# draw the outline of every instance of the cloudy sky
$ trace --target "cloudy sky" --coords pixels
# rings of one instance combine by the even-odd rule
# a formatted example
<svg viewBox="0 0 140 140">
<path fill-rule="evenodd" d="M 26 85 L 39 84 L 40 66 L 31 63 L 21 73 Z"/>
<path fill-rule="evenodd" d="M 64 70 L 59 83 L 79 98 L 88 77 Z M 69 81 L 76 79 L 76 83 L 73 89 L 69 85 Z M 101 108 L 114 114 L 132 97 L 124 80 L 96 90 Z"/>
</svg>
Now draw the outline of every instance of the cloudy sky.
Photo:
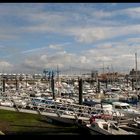
<svg viewBox="0 0 140 140">
<path fill-rule="evenodd" d="M 98 70 L 102 71 L 103 65 L 106 71 L 114 71 L 127 72 L 135 67 L 135 54 L 137 51 L 138 61 L 138 68 L 140 68 L 140 4 L 138 3 L 89 3 L 52 3 L 21 3 L 23 4 L 17 3 L 1 3 L 0 6 L 0 72 L 42 72 L 44 68 L 50 68 L 54 69 L 58 66 L 60 70 L 76 69 L 93 70 Z"/>
</svg>

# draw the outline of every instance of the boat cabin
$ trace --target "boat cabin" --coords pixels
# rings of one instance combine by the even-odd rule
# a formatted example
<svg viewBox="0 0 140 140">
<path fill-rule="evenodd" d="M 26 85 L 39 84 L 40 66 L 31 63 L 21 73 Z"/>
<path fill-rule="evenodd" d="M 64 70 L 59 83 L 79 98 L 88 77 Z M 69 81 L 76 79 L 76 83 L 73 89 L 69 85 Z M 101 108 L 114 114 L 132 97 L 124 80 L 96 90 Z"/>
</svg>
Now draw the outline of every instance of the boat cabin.
<svg viewBox="0 0 140 140">
<path fill-rule="evenodd" d="M 114 109 L 122 109 L 120 110 L 124 109 L 122 110 L 126 109 L 124 110 L 129 109 L 130 109 L 130 105 L 127 103 L 117 102 L 113 102 L 112 104 Z"/>
</svg>

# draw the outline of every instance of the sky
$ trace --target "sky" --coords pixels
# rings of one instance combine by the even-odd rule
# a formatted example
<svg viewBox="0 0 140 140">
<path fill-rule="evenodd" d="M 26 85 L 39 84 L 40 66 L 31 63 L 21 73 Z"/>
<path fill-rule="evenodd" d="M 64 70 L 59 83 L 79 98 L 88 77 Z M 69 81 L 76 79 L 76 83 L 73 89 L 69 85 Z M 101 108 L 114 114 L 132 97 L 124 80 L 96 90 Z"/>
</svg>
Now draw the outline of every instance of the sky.
<svg viewBox="0 0 140 140">
<path fill-rule="evenodd" d="M 17 73 L 41 73 L 45 69 L 56 69 L 58 66 L 60 71 L 74 71 L 74 69 L 81 71 L 83 70 L 88 71 L 97 70 L 102 72 L 104 67 L 104 72 L 124 72 L 129 73 L 130 69 L 135 68 L 135 53 L 137 53 L 138 70 L 140 67 L 140 3 L 1 3 L 0 6 L 0 72 Z"/>
</svg>

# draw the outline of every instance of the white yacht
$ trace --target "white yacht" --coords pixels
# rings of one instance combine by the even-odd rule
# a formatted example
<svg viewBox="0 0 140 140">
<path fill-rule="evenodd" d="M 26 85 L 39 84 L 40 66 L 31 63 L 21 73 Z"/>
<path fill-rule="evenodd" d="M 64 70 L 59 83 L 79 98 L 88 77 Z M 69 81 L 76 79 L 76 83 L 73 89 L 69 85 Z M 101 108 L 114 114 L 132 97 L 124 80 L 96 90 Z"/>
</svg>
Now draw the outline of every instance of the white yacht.
<svg viewBox="0 0 140 140">
<path fill-rule="evenodd" d="M 7 100 L 2 100 L 0 103 L 1 106 L 13 107 L 14 105 L 15 104 L 11 101 Z"/>
<path fill-rule="evenodd" d="M 112 105 L 114 110 L 120 111 L 120 112 L 129 117 L 133 117 L 140 116 L 140 111 L 133 108 L 127 103 L 117 102 L 113 102 Z"/>
<path fill-rule="evenodd" d="M 133 135 L 136 133 L 129 132 L 122 129 L 117 126 L 112 122 L 110 121 L 106 121 L 102 119 L 96 119 L 95 121 L 90 124 L 85 125 L 89 128 L 90 133 L 94 135 Z"/>
</svg>

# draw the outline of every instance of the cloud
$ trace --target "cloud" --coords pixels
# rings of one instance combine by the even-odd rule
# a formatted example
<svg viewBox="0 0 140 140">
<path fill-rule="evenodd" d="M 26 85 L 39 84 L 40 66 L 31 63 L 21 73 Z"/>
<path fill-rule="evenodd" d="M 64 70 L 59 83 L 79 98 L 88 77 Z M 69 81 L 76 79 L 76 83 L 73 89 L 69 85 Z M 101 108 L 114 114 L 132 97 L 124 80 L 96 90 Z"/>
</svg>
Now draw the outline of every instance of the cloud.
<svg viewBox="0 0 140 140">
<path fill-rule="evenodd" d="M 6 47 L 4 45 L 0 45 L 0 49 L 2 49 Z"/>
<path fill-rule="evenodd" d="M 0 61 L 0 70 L 3 71 L 4 69 L 4 71 L 8 69 L 10 69 L 14 66 L 12 64 L 6 61 Z"/>
<path fill-rule="evenodd" d="M 108 27 L 101 27 L 103 26 L 98 27 L 94 28 L 96 27 L 89 27 L 81 28 L 83 27 L 72 28 L 68 30 L 71 35 L 75 36 L 75 37 L 78 42 L 85 43 L 91 43 L 101 40 L 103 40 L 115 38 L 122 36 L 135 35 L 140 33 L 140 25 L 138 24 L 136 25 L 130 25 L 120 26 L 110 27 L 112 26 Z"/>
<path fill-rule="evenodd" d="M 109 5 L 107 10 L 99 8 L 98 6 L 81 4 L 77 7 L 75 4 L 68 6 L 67 4 L 61 6 L 61 8 L 56 5 L 51 4 L 50 7 L 43 6 L 43 4 L 38 5 L 34 4 L 7 4 L 2 4 L 0 7 L 0 20 L 1 18 L 0 26 L 0 39 L 3 43 L 10 44 L 7 48 L 7 50 L 0 45 L 1 56 L 4 56 L 4 52 L 9 58 L 10 62 L 16 63 L 17 56 L 14 56 L 18 54 L 21 56 L 18 64 L 12 64 L 7 61 L 1 61 L 2 65 L 8 68 L 13 65 L 13 69 L 32 71 L 40 71 L 44 68 L 53 67 L 54 69 L 58 65 L 61 69 L 68 68 L 71 66 L 76 67 L 82 67 L 91 69 L 94 67 L 98 69 L 103 66 L 103 61 L 107 65 L 115 65 L 116 69 L 120 67 L 125 69 L 129 68 L 134 67 L 134 54 L 137 50 L 138 56 L 140 55 L 140 51 L 139 43 L 140 41 L 138 37 L 140 33 L 140 25 L 137 19 L 135 21 L 130 18 L 132 17 L 139 18 L 140 7 L 134 8 L 121 9 L 115 10 L 116 9 L 109 10 L 110 6 Z M 22 48 L 24 42 L 30 42 L 26 47 L 31 44 L 30 49 L 14 51 L 12 46 L 16 43 L 17 48 Z M 65 46 L 70 44 L 69 41 L 73 42 L 72 43 L 71 50 L 67 49 Z M 45 35 L 51 36 L 51 39 L 47 38 L 49 40 L 43 40 Z M 59 40 L 62 35 L 63 37 L 61 39 L 62 43 L 60 44 L 54 43 Z M 13 53 L 7 53 L 9 49 Z M 39 48 L 33 48 L 34 45 Z M 74 47 L 78 47 L 79 45 L 80 47 L 75 49 Z M 35 39 L 36 36 L 40 38 Z M 10 60 L 11 55 L 13 59 Z M 81 49 L 85 46 L 84 50 Z M 19 46 L 21 42 L 22 46 Z M 137 62 L 139 63 L 139 57 Z M 42 46 L 43 42 L 45 44 Z M 46 41 L 48 45 L 46 45 Z"/>
<path fill-rule="evenodd" d="M 105 31 L 104 33 L 103 29 L 99 28 L 72 28 L 74 29 L 69 29 L 70 34 L 74 35 L 77 41 L 79 42 L 90 43 L 94 42 L 98 40 L 104 39 L 105 37 Z"/>
<path fill-rule="evenodd" d="M 16 65 L 16 68 L 14 64 L 15 69 L 21 70 L 24 72 L 28 71 L 29 72 L 39 72 L 43 71 L 44 68 L 49 68 L 56 69 L 58 65 L 61 71 L 63 71 L 67 69 L 67 71 L 70 71 L 70 67 L 73 67 L 72 70 L 79 68 L 79 72 L 85 69 L 92 70 L 97 70 L 102 71 L 103 65 L 104 62 L 105 72 L 109 71 L 105 67 L 109 67 L 111 72 L 111 67 L 113 67 L 114 71 L 120 71 L 120 72 L 124 71 L 128 72 L 130 70 L 135 67 L 135 53 L 137 49 L 138 59 L 138 68 L 140 68 L 140 47 L 137 45 L 130 46 L 127 41 L 127 40 L 122 41 L 124 42 L 110 42 L 102 43 L 98 44 L 95 48 L 91 48 L 77 53 L 72 52 L 70 53 L 66 51 L 62 50 L 57 50 L 57 52 L 53 54 L 52 54 L 48 52 L 43 52 L 40 56 L 39 54 L 35 54 L 27 55 L 23 61 L 22 63 Z"/>
<path fill-rule="evenodd" d="M 111 43 L 102 44 L 102 43 L 98 46 L 96 48 L 90 49 L 83 53 L 90 61 L 91 62 L 89 66 L 94 65 L 98 68 L 103 68 L 103 62 L 106 67 L 109 66 L 110 68 L 112 64 L 116 71 L 127 70 L 127 71 L 135 67 L 135 53 L 137 49 L 138 57 L 138 66 L 140 69 L 140 57 L 139 59 L 140 51 L 140 47 L 136 45 L 130 46 L 125 42 L 109 42 Z M 110 44 L 110 47 L 105 47 L 109 45 L 107 44 Z"/>
<path fill-rule="evenodd" d="M 96 46 L 96 49 L 102 49 L 100 50 L 105 49 L 112 49 L 114 43 L 110 42 L 109 42 L 99 45 Z"/>
<path fill-rule="evenodd" d="M 113 16 L 111 12 L 107 12 L 102 10 L 95 10 L 97 11 L 93 11 L 91 14 L 91 16 L 96 17 L 98 20 L 98 18 L 100 19 L 109 18 L 107 17 L 112 17 Z"/>
<path fill-rule="evenodd" d="M 71 44 L 70 42 L 65 42 L 61 44 L 50 44 L 48 47 L 48 48 L 56 50 L 63 50 L 63 48 L 61 47 Z"/>
<path fill-rule="evenodd" d="M 4 41 L 11 40 L 9 41 L 14 40 L 21 38 L 19 37 L 20 31 L 19 33 L 20 29 L 19 31 L 16 27 L 11 26 L 7 26 L 5 22 L 4 24 L 6 25 L 1 25 L 1 22 L 0 25 L 0 41 Z"/>
<path fill-rule="evenodd" d="M 139 28 L 140 26 L 139 24 L 135 25 L 128 25 L 132 23 L 130 23 L 126 21 L 126 24 L 121 20 L 118 21 L 117 18 L 112 20 L 112 16 L 113 17 L 121 15 L 130 15 L 130 13 L 135 16 L 135 13 L 139 13 L 139 7 L 137 8 L 130 8 L 118 10 L 113 10 L 110 12 L 106 10 L 96 9 L 98 8 L 89 7 L 89 8 L 84 5 L 81 5 L 76 8 L 73 8 L 67 7 L 74 11 L 67 10 L 64 12 L 60 10 L 55 11 L 43 10 L 44 6 L 40 4 L 39 6 L 34 4 L 26 5 L 27 4 L 19 5 L 18 4 L 13 7 L 15 8 L 10 8 L 11 5 L 5 5 L 1 6 L 1 11 L 4 16 L 9 14 L 14 16 L 17 17 L 18 21 L 22 19 L 23 22 L 24 20 L 24 25 L 20 24 L 16 25 L 12 24 L 8 28 L 8 30 L 3 32 L 4 34 L 1 33 L 0 36 L 2 39 L 5 38 L 17 39 L 15 38 L 16 37 L 22 38 L 20 37 L 25 34 L 37 33 L 41 35 L 43 33 L 53 33 L 61 35 L 64 35 L 68 37 L 71 36 L 78 42 L 83 43 L 93 43 L 97 41 L 108 39 L 110 39 L 114 37 L 123 36 L 129 34 L 137 34 L 140 32 Z M 9 29 L 11 29 L 11 33 L 9 35 Z M 13 32 L 14 33 L 15 37 L 13 35 Z"/>
<path fill-rule="evenodd" d="M 140 18 L 140 7 L 132 7 L 134 8 L 129 8 L 121 10 L 120 12 L 122 12 L 122 13 L 127 15 L 131 17 L 132 18 Z"/>
<path fill-rule="evenodd" d="M 137 34 L 139 34 L 140 32 L 140 25 L 138 24 L 133 25 L 125 24 L 125 25 L 118 23 L 120 24 L 114 26 L 110 25 L 103 26 L 100 24 L 98 25 L 88 25 L 88 24 L 84 26 L 85 25 L 74 25 L 68 26 L 66 22 L 65 25 L 66 26 L 61 26 L 61 24 L 57 24 L 55 25 L 44 23 L 40 23 L 42 24 L 39 24 L 31 26 L 21 28 L 23 32 L 36 33 L 40 33 L 38 34 L 45 33 L 54 33 L 60 35 L 62 35 L 68 37 L 72 37 L 76 40 L 75 41 L 82 43 L 93 43 L 102 40 L 110 39 L 122 36 Z M 99 22 L 101 23 L 101 21 Z M 117 22 L 115 23 L 117 24 Z"/>
<path fill-rule="evenodd" d="M 59 10 L 55 11 L 44 10 L 44 7 L 48 5 L 47 4 L 43 5 L 44 4 L 4 4 L 0 6 L 0 17 L 2 17 L 2 19 L 8 19 L 7 15 L 8 16 L 12 16 L 19 22 L 20 20 L 24 22 L 24 24 L 13 24 L 16 23 L 11 21 L 7 31 L 6 30 L 2 33 L 0 35 L 3 38 L 12 38 L 13 33 L 14 33 L 15 37 L 19 37 L 24 33 L 32 33 L 37 32 L 41 34 L 42 33 L 57 33 L 65 35 L 73 35 L 76 39 L 77 41 L 81 42 L 90 43 L 110 37 L 120 28 L 121 29 L 119 26 L 113 27 L 109 24 L 113 24 L 120 25 L 122 21 L 120 19 L 119 21 L 110 19 L 113 17 L 121 14 L 125 16 L 126 15 L 131 15 L 131 14 L 135 16 L 137 12 L 139 14 L 140 9 L 139 7 L 135 8 L 130 8 L 119 10 L 114 10 L 110 11 L 98 9 L 92 6 L 90 8 L 89 4 L 87 8 L 84 4 L 73 8 L 70 8 L 73 6 L 68 6 L 64 9 L 71 9 L 72 11 L 68 10 L 64 11 Z M 10 23 L 5 21 L 3 26 L 6 24 L 5 28 Z M 9 34 L 9 29 L 11 29 L 11 34 Z M 53 7 L 53 3 L 49 5 Z M 15 31 L 17 33 L 15 36 Z M 124 29 L 126 25 L 125 26 L 123 25 Z M 102 26 L 106 25 L 106 27 Z M 62 8 L 64 8 L 63 5 Z"/>
<path fill-rule="evenodd" d="M 13 40 L 14 38 L 14 40 L 18 38 L 18 36 L 14 35 L 10 34 L 12 35 L 8 34 L 0 34 L 0 39 L 1 41 L 6 40 Z"/>
<path fill-rule="evenodd" d="M 49 45 L 49 48 L 52 49 L 58 50 L 62 50 L 62 47 L 57 45 Z"/>
<path fill-rule="evenodd" d="M 130 43 L 140 43 L 140 38 L 136 37 L 135 38 L 133 37 L 134 38 L 129 38 L 125 41 L 128 41 Z"/>
<path fill-rule="evenodd" d="M 86 64 L 90 62 L 90 60 L 88 60 L 86 56 L 81 56 L 80 59 L 80 63 L 82 64 Z"/>
<path fill-rule="evenodd" d="M 60 51 L 56 53 L 54 54 L 56 55 L 48 54 L 44 54 L 40 56 L 34 56 L 26 58 L 26 60 L 24 62 L 24 68 L 31 68 L 32 70 L 35 69 L 40 69 L 40 70 L 44 68 L 52 68 L 56 69 L 57 66 L 60 66 L 58 67 L 62 69 L 69 68 L 71 66 L 83 67 L 82 66 L 83 64 L 86 65 L 90 62 L 89 61 L 85 56 L 80 56 L 80 57 L 73 53 L 69 53 L 65 51 Z"/>
<path fill-rule="evenodd" d="M 30 3 L 31 4 L 27 3 L 29 4 L 23 3 L 10 3 L 12 4 L 8 3 L 3 4 L 5 3 L 1 4 L 0 5 L 0 16 L 8 16 L 9 14 L 11 15 L 15 15 L 20 16 L 29 15 L 30 13 L 34 13 L 35 11 L 35 13 L 40 11 L 41 10 L 42 12 L 43 4 L 38 4 L 40 3 L 36 4 Z"/>
<path fill-rule="evenodd" d="M 42 47 L 33 49 L 22 51 L 21 54 L 25 54 L 35 52 L 37 52 L 48 48 L 47 45 L 46 47 Z"/>
</svg>

